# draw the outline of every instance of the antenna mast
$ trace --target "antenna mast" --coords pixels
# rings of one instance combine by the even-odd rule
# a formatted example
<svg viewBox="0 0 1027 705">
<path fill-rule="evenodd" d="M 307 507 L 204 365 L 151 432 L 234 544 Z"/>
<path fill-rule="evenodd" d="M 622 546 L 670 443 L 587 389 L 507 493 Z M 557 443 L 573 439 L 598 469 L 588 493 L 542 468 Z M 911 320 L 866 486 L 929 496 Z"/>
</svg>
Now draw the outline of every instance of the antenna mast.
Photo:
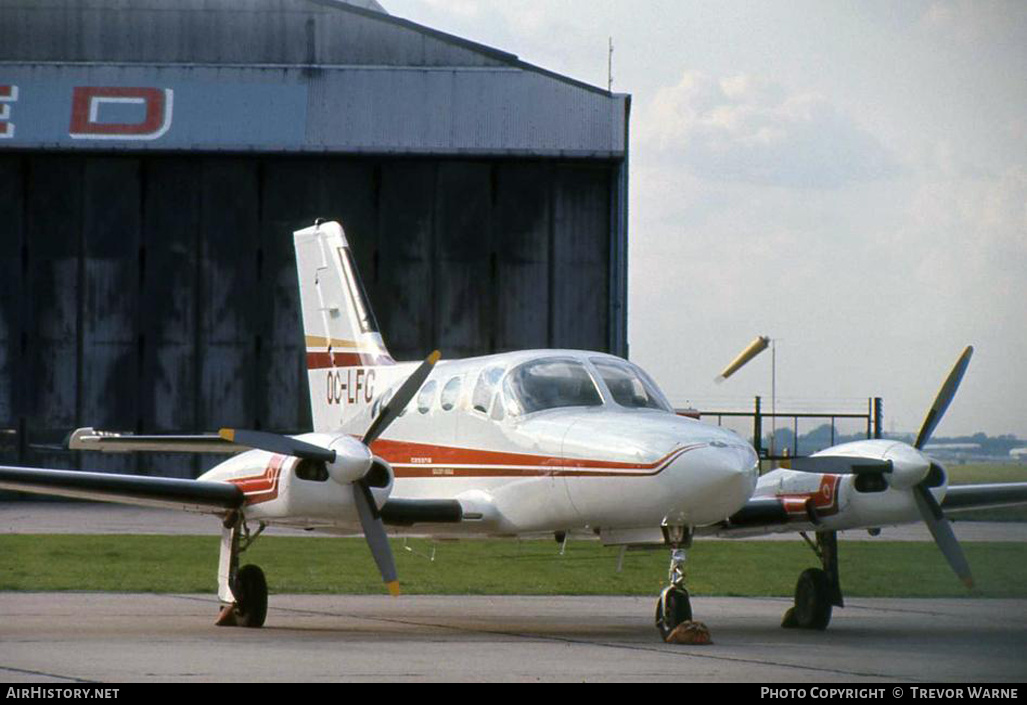
<svg viewBox="0 0 1027 705">
<path fill-rule="evenodd" d="M 614 48 L 612 38 L 612 36 L 609 37 L 608 54 L 608 91 L 612 93 L 612 84 L 613 80 L 612 71 L 612 59 Z"/>
</svg>

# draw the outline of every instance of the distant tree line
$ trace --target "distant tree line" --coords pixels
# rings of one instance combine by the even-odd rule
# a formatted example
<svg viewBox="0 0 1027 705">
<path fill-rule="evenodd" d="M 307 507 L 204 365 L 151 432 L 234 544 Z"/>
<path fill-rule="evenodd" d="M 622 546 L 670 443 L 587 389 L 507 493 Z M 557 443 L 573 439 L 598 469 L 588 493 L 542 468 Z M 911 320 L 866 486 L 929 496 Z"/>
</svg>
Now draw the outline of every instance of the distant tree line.
<svg viewBox="0 0 1027 705">
<path fill-rule="evenodd" d="M 789 453 L 800 455 L 808 455 L 836 444 L 866 439 L 865 433 L 843 434 L 836 429 L 832 440 L 831 424 L 823 424 L 797 437 L 791 428 L 778 428 L 773 434 L 764 433 L 763 448 L 770 448 L 772 434 L 775 448 L 779 451 L 787 449 Z M 1027 442 L 1010 434 L 993 437 L 981 432 L 968 436 L 944 437 L 936 436 L 931 439 L 930 445 L 963 444 L 973 444 L 979 447 L 973 449 L 973 455 L 990 456 L 1008 458 L 1012 449 L 1027 446 Z M 915 442 L 915 434 L 886 434 L 885 438 L 911 443 Z"/>
</svg>

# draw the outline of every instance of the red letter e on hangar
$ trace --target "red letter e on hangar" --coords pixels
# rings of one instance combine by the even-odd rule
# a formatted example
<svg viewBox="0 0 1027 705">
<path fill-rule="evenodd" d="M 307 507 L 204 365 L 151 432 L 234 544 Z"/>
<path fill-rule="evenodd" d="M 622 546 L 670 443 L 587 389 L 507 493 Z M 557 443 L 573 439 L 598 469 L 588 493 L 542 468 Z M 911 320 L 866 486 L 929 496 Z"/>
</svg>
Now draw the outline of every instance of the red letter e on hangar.
<svg viewBox="0 0 1027 705">
<path fill-rule="evenodd" d="M 75 87 L 73 91 L 71 120 L 69 135 L 74 139 L 99 140 L 105 139 L 128 140 L 155 140 L 165 134 L 171 126 L 173 103 L 173 90 L 145 87 Z M 138 122 L 114 122 L 104 119 L 104 109 L 110 110 L 116 104 L 143 107 L 142 116 Z"/>
</svg>

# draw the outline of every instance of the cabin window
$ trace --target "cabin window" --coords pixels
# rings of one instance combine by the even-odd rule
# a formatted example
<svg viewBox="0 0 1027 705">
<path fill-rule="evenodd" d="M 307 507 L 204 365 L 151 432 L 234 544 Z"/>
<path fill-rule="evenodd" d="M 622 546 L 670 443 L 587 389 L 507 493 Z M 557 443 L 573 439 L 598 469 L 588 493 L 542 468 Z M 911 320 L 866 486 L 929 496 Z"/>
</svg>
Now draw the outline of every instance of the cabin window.
<svg viewBox="0 0 1027 705">
<path fill-rule="evenodd" d="M 487 413 L 496 387 L 503 374 L 503 368 L 499 367 L 490 367 L 485 369 L 480 373 L 474 389 L 472 393 L 472 408 L 483 413 Z"/>
<path fill-rule="evenodd" d="M 625 361 L 608 358 L 591 358 L 591 362 L 599 373 L 616 403 L 626 408 L 645 408 L 672 411 L 670 405 L 652 380 L 638 367 Z"/>
<path fill-rule="evenodd" d="M 452 410 L 456 405 L 461 389 L 462 377 L 453 377 L 447 382 L 442 391 L 440 397 L 441 408 L 446 411 Z"/>
<path fill-rule="evenodd" d="M 372 408 L 372 418 L 377 418 L 379 414 L 389 402 L 394 392 L 393 388 L 389 388 L 377 398 Z"/>
<path fill-rule="evenodd" d="M 577 360 L 568 358 L 543 358 L 524 363 L 513 369 L 504 382 L 504 394 L 510 404 L 509 414 L 527 414 L 547 409 L 582 406 L 601 406 L 603 402 L 595 383 L 585 366 Z"/>
<path fill-rule="evenodd" d="M 417 406 L 418 410 L 421 414 L 425 414 L 429 412 L 433 404 L 437 387 L 437 382 L 433 380 L 429 380 L 421 389 L 417 397 Z"/>
</svg>

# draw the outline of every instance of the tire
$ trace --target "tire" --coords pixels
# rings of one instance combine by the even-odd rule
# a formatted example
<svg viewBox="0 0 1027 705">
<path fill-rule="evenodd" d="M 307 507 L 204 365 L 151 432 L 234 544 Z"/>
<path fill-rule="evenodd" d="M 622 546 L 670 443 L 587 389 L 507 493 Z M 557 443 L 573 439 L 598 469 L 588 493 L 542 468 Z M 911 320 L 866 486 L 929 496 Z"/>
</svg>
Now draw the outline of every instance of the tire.
<svg viewBox="0 0 1027 705">
<path fill-rule="evenodd" d="M 796 627 L 804 629 L 817 630 L 825 630 L 831 620 L 832 612 L 830 580 L 826 572 L 821 569 L 811 568 L 801 574 L 796 585 L 794 601 L 795 606 L 791 614 L 791 620 Z"/>
<path fill-rule="evenodd" d="M 238 570 L 234 591 L 237 601 L 235 609 L 238 626 L 253 628 L 263 627 L 267 612 L 268 594 L 267 583 L 263 572 L 257 565 L 247 565 Z"/>
<path fill-rule="evenodd" d="M 684 588 L 668 587 L 661 594 L 657 602 L 655 620 L 656 626 L 665 642 L 673 630 L 681 624 L 692 620 L 692 613 L 689 593 Z"/>
</svg>

